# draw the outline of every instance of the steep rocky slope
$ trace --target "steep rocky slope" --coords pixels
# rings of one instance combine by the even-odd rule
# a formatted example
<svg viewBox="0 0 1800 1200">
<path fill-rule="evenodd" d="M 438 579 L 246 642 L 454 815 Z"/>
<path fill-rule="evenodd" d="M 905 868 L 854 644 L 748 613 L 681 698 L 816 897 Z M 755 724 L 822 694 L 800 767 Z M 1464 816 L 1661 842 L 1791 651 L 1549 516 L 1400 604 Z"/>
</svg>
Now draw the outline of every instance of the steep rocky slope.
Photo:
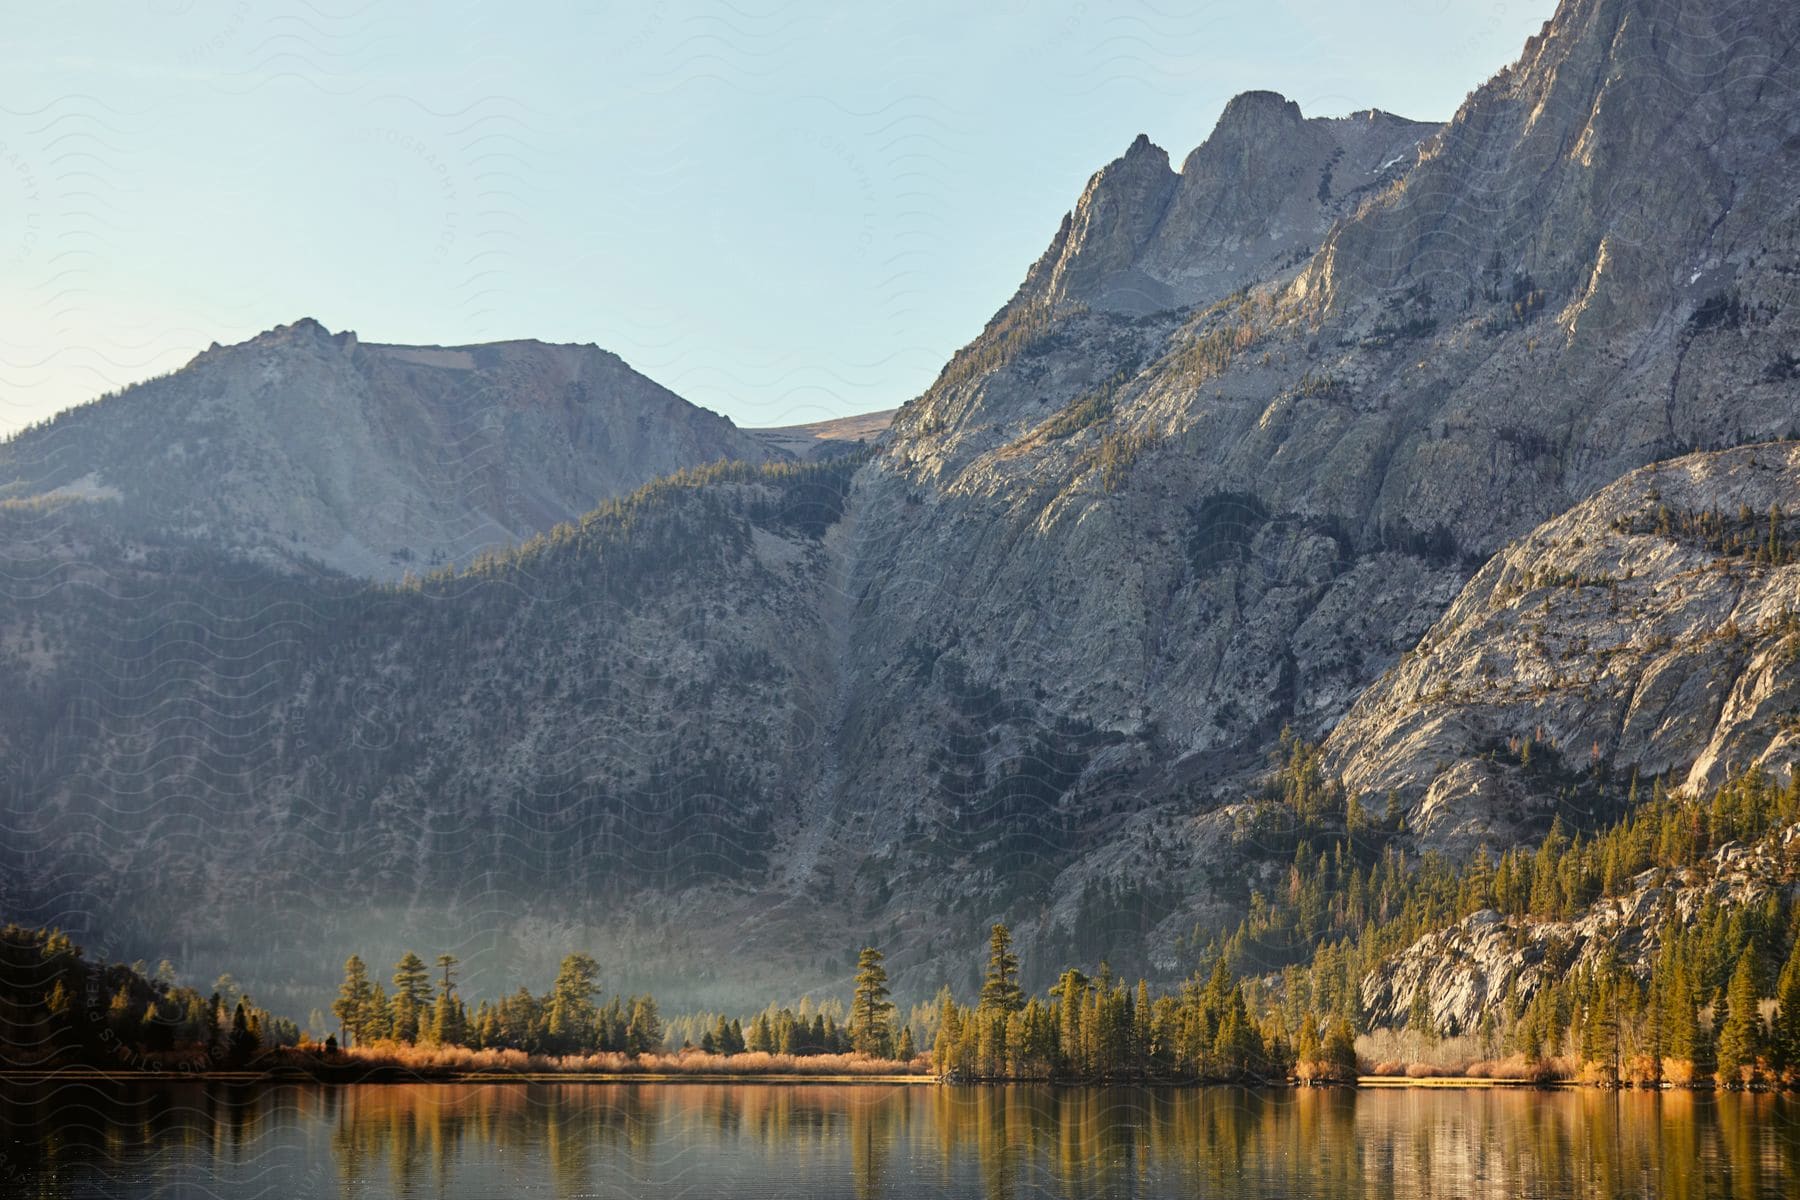
<svg viewBox="0 0 1800 1200">
<path fill-rule="evenodd" d="M 1218 298 L 1246 284 L 1268 279 L 1307 260 L 1336 220 L 1351 211 L 1374 190 L 1401 177 L 1417 160 L 1419 148 L 1438 127 L 1372 110 L 1341 118 L 1304 118 L 1298 105 L 1272 92 L 1246 92 L 1229 101 L 1212 135 L 1188 156 L 1177 175 L 1165 152 L 1141 135 L 1120 158 L 1094 175 L 1047 251 L 1029 273 L 1013 304 L 1065 309 L 1083 307 L 1132 315 L 1186 307 Z"/>
<path fill-rule="evenodd" d="M 214 346 L 177 372 L 62 414 L 0 445 L 0 489 L 13 499 L 60 490 L 118 501 L 117 515 L 134 526 L 196 537 L 276 561 L 302 559 L 364 577 L 395 579 L 527 538 L 675 470 L 724 459 L 760 462 L 783 455 L 717 415 L 692 406 L 595 347 L 516 342 L 464 347 L 410 347 L 365 343 L 306 318 L 231 347 Z"/>
<path fill-rule="evenodd" d="M 1101 879 L 1189 898 L 1148 914 L 1158 940 L 1187 925 L 1218 891 L 1216 804 L 1235 798 L 1285 722 L 1316 738 L 1439 617 L 1483 558 L 1637 466 L 1682 450 L 1788 436 L 1800 412 L 1788 360 L 1799 341 L 1800 12 L 1788 5 L 1569 0 L 1517 65 L 1480 90 L 1420 151 L 1421 162 L 1339 222 L 1309 264 L 1208 304 L 1129 316 L 1097 305 L 1012 303 L 896 421 L 893 441 L 858 481 L 858 504 L 885 516 L 853 570 L 852 667 L 843 754 L 861 765 L 843 807 L 865 816 L 876 859 L 950 904 L 972 893 L 992 911 L 1038 904 L 1032 935 L 1052 936 Z M 1167 221 L 1100 221 L 1112 191 L 1156 207 L 1165 188 L 1142 146 L 1096 178 L 1069 229 L 1113 229 L 1105 247 L 1137 247 Z M 960 846 L 1014 847 L 1031 868 L 1021 889 L 1012 860 L 931 849 L 943 830 Z M 1081 292 L 1104 296 L 1107 278 L 1135 279 L 1131 256 L 1107 252 Z M 953 876 L 928 869 L 940 853 L 967 869 Z M 1657 231 L 1653 246 L 1629 246 L 1631 229 Z"/>
<path fill-rule="evenodd" d="M 1328 768 L 1366 796 L 1398 793 L 1425 843 L 1465 851 L 1484 839 L 1493 845 L 1558 802 L 1557 770 L 1585 771 L 1596 761 L 1703 792 L 1754 766 L 1785 774 L 1800 754 L 1800 541 L 1800 446 L 1789 441 L 1686 457 L 1633 473 L 1495 555 L 1406 659 L 1359 699 L 1326 742 Z M 1518 761 L 1523 741 L 1534 743 L 1536 765 Z"/>
<path fill-rule="evenodd" d="M 1705 862 L 1679 872 L 1654 867 L 1635 880 L 1626 895 L 1600 899 L 1571 919 L 1556 921 L 1508 917 L 1488 908 L 1448 928 L 1428 935 L 1378 965 L 1361 980 L 1361 1001 L 1370 1026 L 1391 1029 L 1407 1026 L 1413 998 L 1422 991 L 1436 1032 L 1469 1035 L 1508 995 L 1527 1003 L 1540 988 L 1576 970 L 1613 962 L 1640 975 L 1648 973 L 1671 931 L 1691 927 L 1708 905 L 1729 912 L 1753 909 L 1776 895 L 1794 896 L 1795 885 L 1783 882 L 1784 873 L 1800 854 L 1800 826 L 1790 826 L 1752 844 L 1733 842 L 1716 850 Z"/>
</svg>

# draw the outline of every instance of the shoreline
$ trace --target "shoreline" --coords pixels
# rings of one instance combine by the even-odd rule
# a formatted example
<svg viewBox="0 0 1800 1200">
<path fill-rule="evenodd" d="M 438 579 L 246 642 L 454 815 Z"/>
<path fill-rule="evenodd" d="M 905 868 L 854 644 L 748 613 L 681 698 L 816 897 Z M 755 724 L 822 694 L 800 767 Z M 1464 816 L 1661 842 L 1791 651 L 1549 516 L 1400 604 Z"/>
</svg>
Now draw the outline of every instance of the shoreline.
<svg viewBox="0 0 1800 1200">
<path fill-rule="evenodd" d="M 1539 1080 L 1454 1076 L 1419 1076 L 1359 1075 L 1353 1086 L 1357 1088 L 1396 1090 L 1410 1088 L 1441 1090 L 1482 1090 L 1507 1089 L 1559 1090 L 1588 1087 L 1601 1088 L 1599 1084 L 1585 1084 L 1572 1080 Z M 1627 1089 L 1607 1088 L 1603 1090 L 1672 1090 L 1664 1088 Z"/>
<path fill-rule="evenodd" d="M 399 1086 L 522 1083 L 618 1084 L 845 1085 L 984 1087 L 1028 1085 L 1071 1088 L 1137 1087 L 1164 1090 L 1236 1088 L 1397 1091 L 1402 1090 L 1594 1090 L 1663 1092 L 1715 1090 L 1665 1086 L 1654 1088 L 1620 1088 L 1569 1080 L 1502 1079 L 1455 1076 L 1418 1076 L 1359 1075 L 1353 1083 L 1314 1085 L 1291 1080 L 1248 1082 L 1111 1081 L 1097 1082 L 1004 1079 L 982 1080 L 947 1080 L 921 1073 L 869 1074 L 616 1072 L 479 1072 L 405 1073 L 383 1068 L 358 1075 L 350 1072 L 319 1073 L 283 1068 L 264 1071 L 113 1071 L 94 1067 L 78 1066 L 44 1070 L 0 1070 L 0 1085 L 75 1082 L 185 1082 Z"/>
<path fill-rule="evenodd" d="M 171 1070 L 114 1071 L 89 1066 L 44 1070 L 0 1070 L 0 1084 L 63 1082 L 160 1082 L 293 1083 L 394 1086 L 476 1083 L 573 1083 L 596 1084 L 645 1083 L 668 1084 L 824 1084 L 935 1085 L 943 1082 L 932 1074 L 858 1074 L 617 1072 L 474 1072 L 408 1073 L 379 1068 L 360 1075 L 350 1072 L 318 1073 L 288 1069 L 231 1071 L 193 1071 Z"/>
</svg>

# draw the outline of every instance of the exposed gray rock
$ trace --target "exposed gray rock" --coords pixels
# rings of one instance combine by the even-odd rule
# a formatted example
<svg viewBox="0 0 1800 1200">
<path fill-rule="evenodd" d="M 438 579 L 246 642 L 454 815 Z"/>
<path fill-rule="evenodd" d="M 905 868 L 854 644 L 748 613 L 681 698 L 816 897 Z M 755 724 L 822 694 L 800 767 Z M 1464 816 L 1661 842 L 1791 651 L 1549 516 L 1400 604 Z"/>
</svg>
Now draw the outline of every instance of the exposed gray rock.
<svg viewBox="0 0 1800 1200">
<path fill-rule="evenodd" d="M 1372 110 L 1341 118 L 1304 118 L 1298 105 L 1270 91 L 1243 92 L 1228 103 L 1213 134 L 1189 155 L 1177 176 L 1165 152 L 1140 135 L 1123 156 L 1095 174 L 1044 257 L 1032 269 L 1014 302 L 1055 308 L 1079 305 L 1130 315 L 1207 303 L 1244 285 L 1275 277 L 1305 261 L 1337 220 L 1380 185 L 1400 177 L 1416 160 L 1419 146 L 1439 128 Z"/>
<path fill-rule="evenodd" d="M 1055 879 L 1029 896 L 1060 909 L 1114 836 L 1123 840 L 1113 880 L 1177 880 L 1192 909 L 1173 912 L 1155 936 L 1168 939 L 1214 900 L 1203 865 L 1134 831 L 1241 797 L 1283 723 L 1317 738 L 1437 620 L 1485 558 L 1639 466 L 1684 450 L 1787 437 L 1800 421 L 1789 349 L 1800 339 L 1800 11 L 1791 6 L 1571 0 L 1518 64 L 1478 91 L 1422 152 L 1422 161 L 1354 209 L 1295 278 L 1273 271 L 1242 294 L 1201 296 L 1191 309 L 1130 315 L 1105 299 L 1112 281 L 1153 277 L 1154 245 L 1176 245 L 1178 199 L 1152 147 L 1140 146 L 1101 174 L 1013 303 L 896 420 L 891 441 L 858 481 L 866 550 L 855 562 L 846 744 L 842 805 L 882 853 L 907 855 L 909 819 L 932 831 L 967 823 L 968 800 L 946 796 L 934 763 L 959 720 L 986 744 L 960 793 L 1004 791 L 1013 750 L 1061 722 L 1117 738 L 1103 775 L 1092 760 L 1038 807 L 1086 832 L 1076 845 L 1039 842 Z M 1467 847 L 1539 829 L 1557 790 L 1506 791 L 1473 738 L 1443 753 L 1427 836 Z M 1667 717 L 1630 730 L 1631 760 L 1718 775 L 1706 761 L 1710 700 L 1699 667 L 1639 702 Z M 927 893 L 1007 895 L 1001 881 L 976 872 L 951 878 L 914 867 Z M 1281 105 L 1260 98 L 1235 117 L 1304 141 L 1313 135 Z M 1155 222 L 1116 211 L 1125 195 L 1167 208 Z M 1775 712 L 1752 672 L 1740 708 Z M 1559 742 L 1577 770 L 1586 766 L 1593 737 Z M 988 821 L 992 845 L 1022 816 Z M 958 672 L 917 669 L 948 657 Z M 1266 144 L 1263 163 L 1289 158 Z"/>
<path fill-rule="evenodd" d="M 1560 980 L 1569 972 L 1611 959 L 1642 976 L 1648 972 L 1669 930 L 1690 923 L 1709 902 L 1729 909 L 1757 905 L 1777 889 L 1793 893 L 1797 886 L 1778 882 L 1800 836 L 1800 826 L 1791 826 L 1751 846 L 1736 842 L 1720 847 L 1703 866 L 1678 873 L 1652 868 L 1637 879 L 1629 894 L 1599 901 L 1570 921 L 1536 921 L 1507 917 L 1490 909 L 1475 913 L 1452 927 L 1425 936 L 1363 977 L 1360 994 L 1370 1028 L 1405 1027 L 1414 995 L 1423 988 L 1436 1032 L 1450 1035 L 1475 1033 L 1483 1014 L 1511 993 L 1523 1005 L 1546 983 Z"/>
<path fill-rule="evenodd" d="M 212 347 L 179 371 L 62 414 L 0 445 L 0 494 L 20 498 L 86 483 L 119 501 L 118 517 L 133 527 L 175 532 L 275 561 L 311 560 L 354 575 L 393 580 L 518 542 L 673 471 L 725 459 L 759 462 L 785 455 L 718 415 L 695 407 L 633 371 L 619 357 L 594 347 L 522 341 L 456 348 L 370 344 L 306 318 L 231 347 Z"/>
<path fill-rule="evenodd" d="M 1327 741 L 1327 764 L 1356 791 L 1376 797 L 1395 790 L 1409 809 L 1411 827 L 1428 844 L 1464 852 L 1482 841 L 1503 845 L 1552 800 L 1501 746 L 1529 741 L 1577 773 L 1601 761 L 1619 776 L 1635 771 L 1703 792 L 1754 766 L 1784 777 L 1800 753 L 1800 565 L 1772 566 L 1713 547 L 1680 527 L 1699 513 L 1711 513 L 1758 545 L 1766 536 L 1771 508 L 1800 514 L 1800 443 L 1775 443 L 1682 458 L 1635 472 L 1495 555 L 1407 658 L 1359 699 Z"/>
</svg>

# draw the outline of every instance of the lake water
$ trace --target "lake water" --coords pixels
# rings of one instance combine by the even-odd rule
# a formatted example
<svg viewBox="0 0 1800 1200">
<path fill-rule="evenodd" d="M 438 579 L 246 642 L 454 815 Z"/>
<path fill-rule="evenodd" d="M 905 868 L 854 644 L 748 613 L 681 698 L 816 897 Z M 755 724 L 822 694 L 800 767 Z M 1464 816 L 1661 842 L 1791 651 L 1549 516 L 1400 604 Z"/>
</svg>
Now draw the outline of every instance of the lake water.
<svg viewBox="0 0 1800 1200">
<path fill-rule="evenodd" d="M 0 1195 L 26 1197 L 897 1197 L 1506 1197 L 1792 1197 L 1800 1194 L 1800 1099 L 1773 1096 L 1440 1090 L 1331 1092 L 776 1084 L 461 1084 L 359 1086 L 69 1083 L 58 1086 L 0 1084 Z"/>
</svg>

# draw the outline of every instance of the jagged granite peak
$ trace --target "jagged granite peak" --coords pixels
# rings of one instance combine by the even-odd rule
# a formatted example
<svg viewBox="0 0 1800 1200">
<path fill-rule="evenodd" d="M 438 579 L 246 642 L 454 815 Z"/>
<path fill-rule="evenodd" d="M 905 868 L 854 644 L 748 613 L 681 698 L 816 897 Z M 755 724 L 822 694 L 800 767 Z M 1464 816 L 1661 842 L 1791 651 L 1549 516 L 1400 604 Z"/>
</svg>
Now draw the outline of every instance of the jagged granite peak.
<svg viewBox="0 0 1800 1200">
<path fill-rule="evenodd" d="M 1792 204 L 1792 166 L 1798 150 L 1792 103 L 1800 8 L 1783 2 L 1716 4 L 1709 0 L 1565 0 L 1515 63 L 1478 88 L 1425 149 L 1419 166 L 1334 233 L 1301 284 L 1319 312 L 1338 315 L 1379 305 L 1395 291 L 1413 290 L 1436 311 L 1457 311 L 1497 292 L 1554 314 L 1568 335 L 1607 337 L 1625 318 L 1641 316 L 1705 276 L 1714 288 L 1732 282 L 1718 267 L 1744 246 L 1745 221 Z"/>
<path fill-rule="evenodd" d="M 1191 310 L 1212 304 L 1255 282 L 1293 278 L 1336 221 L 1413 165 L 1419 147 L 1438 127 L 1369 110 L 1341 118 L 1303 118 L 1297 105 L 1271 92 L 1247 92 L 1229 102 L 1212 134 L 1173 172 L 1164 151 L 1140 134 L 1126 153 L 1097 172 L 1017 291 L 975 341 L 958 352 L 933 387 L 900 410 L 895 423 L 899 453 L 934 476 L 952 475 L 976 454 L 995 452 L 1044 422 L 1058 404 L 1117 375 L 1128 375 L 1171 350 L 1170 338 Z M 1054 340 L 1070 347 L 1015 378 L 1001 359 Z"/>
<path fill-rule="evenodd" d="M 228 347 L 212 346 L 178 371 L 69 411 L 0 445 L 0 483 L 10 498 L 70 489 L 120 501 L 120 519 L 282 561 L 311 561 L 355 575 L 387 579 L 449 563 L 529 537 L 672 471 L 725 459 L 762 462 L 783 453 L 716 414 L 693 406 L 596 346 L 517 341 L 465 346 L 406 346 L 363 342 L 353 332 L 334 333 L 309 316 Z"/>
<path fill-rule="evenodd" d="M 1066 216 L 1051 246 L 1029 272 L 1019 294 L 1040 304 L 1065 299 L 1130 308 L 1156 307 L 1150 300 L 1161 292 L 1155 281 L 1136 277 L 1136 261 L 1158 226 L 1178 182 L 1166 152 L 1140 133 L 1124 154 L 1092 175 L 1074 210 Z"/>
<path fill-rule="evenodd" d="M 1125 154 L 1095 174 L 1044 256 L 1029 274 L 1018 299 L 1040 304 L 1080 304 L 1108 311 L 1138 314 L 1208 302 L 1246 283 L 1297 265 L 1355 198 L 1411 164 L 1416 147 L 1438 127 L 1371 112 L 1341 119 L 1304 118 L 1298 104 L 1271 91 L 1248 91 L 1227 103 L 1212 134 L 1189 155 L 1179 174 L 1171 169 L 1166 153 L 1141 133 Z"/>
</svg>

